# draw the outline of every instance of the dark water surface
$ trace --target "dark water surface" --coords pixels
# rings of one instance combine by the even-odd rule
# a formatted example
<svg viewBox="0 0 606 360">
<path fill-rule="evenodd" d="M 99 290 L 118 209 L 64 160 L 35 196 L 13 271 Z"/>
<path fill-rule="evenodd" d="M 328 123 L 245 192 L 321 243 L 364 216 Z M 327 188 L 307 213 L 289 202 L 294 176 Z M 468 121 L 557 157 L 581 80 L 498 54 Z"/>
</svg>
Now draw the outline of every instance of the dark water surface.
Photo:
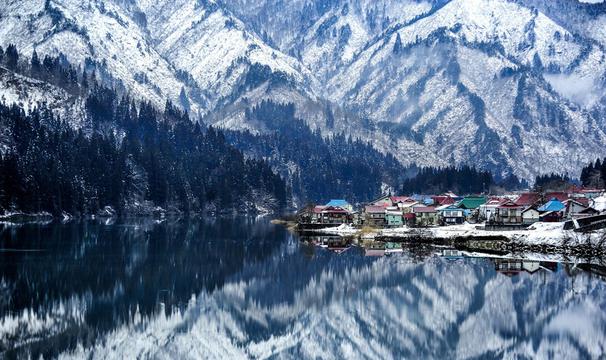
<svg viewBox="0 0 606 360">
<path fill-rule="evenodd" d="M 0 226 L 0 358 L 54 357 L 97 358 L 397 358 L 601 358 L 606 352 L 606 285 L 603 267 L 540 261 L 517 261 L 477 257 L 467 258 L 424 247 L 382 257 L 369 257 L 357 246 L 337 252 L 303 243 L 283 228 L 269 223 L 268 219 L 234 218 L 209 220 L 135 221 L 108 223 L 93 221 L 67 224 Z"/>
</svg>

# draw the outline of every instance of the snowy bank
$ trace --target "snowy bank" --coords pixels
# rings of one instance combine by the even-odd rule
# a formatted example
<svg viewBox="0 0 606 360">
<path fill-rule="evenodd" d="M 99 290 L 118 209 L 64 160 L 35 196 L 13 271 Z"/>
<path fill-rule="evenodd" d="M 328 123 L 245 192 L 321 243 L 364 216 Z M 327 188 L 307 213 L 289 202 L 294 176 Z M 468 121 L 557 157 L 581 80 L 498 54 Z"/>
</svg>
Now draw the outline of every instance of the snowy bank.
<svg viewBox="0 0 606 360">
<path fill-rule="evenodd" d="M 598 247 L 606 247 L 603 240 L 606 230 L 600 230 L 589 233 L 580 233 L 570 230 L 563 230 L 563 223 L 546 223 L 538 222 L 525 229 L 515 230 L 490 231 L 484 229 L 482 224 L 471 224 L 467 223 L 459 225 L 441 226 L 422 228 L 401 227 L 377 230 L 375 237 L 400 238 L 422 238 L 451 239 L 464 238 L 472 240 L 475 238 L 479 239 L 505 239 L 515 243 L 531 245 L 565 246 L 588 245 Z M 356 236 L 361 235 L 361 230 L 348 225 L 342 225 L 338 227 L 315 230 L 319 233 L 343 236 Z"/>
<path fill-rule="evenodd" d="M 361 233 L 360 229 L 355 228 L 349 224 L 342 224 L 337 227 L 326 228 L 311 230 L 310 231 L 324 234 L 344 236 L 353 236 L 357 235 Z"/>
</svg>

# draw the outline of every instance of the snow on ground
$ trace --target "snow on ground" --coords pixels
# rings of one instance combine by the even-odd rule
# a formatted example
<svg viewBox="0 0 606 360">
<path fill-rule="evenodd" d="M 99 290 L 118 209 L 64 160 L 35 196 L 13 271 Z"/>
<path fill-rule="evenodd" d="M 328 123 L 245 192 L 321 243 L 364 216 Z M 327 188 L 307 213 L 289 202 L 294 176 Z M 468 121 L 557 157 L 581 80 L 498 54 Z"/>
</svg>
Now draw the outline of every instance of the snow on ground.
<svg viewBox="0 0 606 360">
<path fill-rule="evenodd" d="M 360 230 L 353 227 L 352 225 L 348 224 L 341 224 L 340 226 L 331 228 L 327 228 L 316 230 L 316 232 L 319 232 L 323 234 L 332 234 L 342 236 L 348 236 L 357 235 L 360 231 Z"/>
<path fill-rule="evenodd" d="M 377 236 L 406 237 L 420 236 L 446 239 L 460 237 L 484 237 L 491 236 L 496 237 L 501 236 L 514 241 L 531 245 L 555 245 L 553 246 L 591 244 L 596 245 L 600 238 L 606 234 L 604 230 L 596 231 L 589 234 L 582 234 L 569 230 L 563 230 L 563 223 L 546 223 L 538 222 L 523 230 L 514 230 L 492 231 L 484 230 L 482 224 L 474 224 L 466 223 L 461 225 L 457 225 L 422 228 L 412 228 L 405 226 L 396 228 L 384 229 L 378 231 Z M 327 228 L 318 230 L 318 232 L 343 236 L 359 235 L 361 231 L 349 225 L 342 225 L 335 228 Z"/>
</svg>

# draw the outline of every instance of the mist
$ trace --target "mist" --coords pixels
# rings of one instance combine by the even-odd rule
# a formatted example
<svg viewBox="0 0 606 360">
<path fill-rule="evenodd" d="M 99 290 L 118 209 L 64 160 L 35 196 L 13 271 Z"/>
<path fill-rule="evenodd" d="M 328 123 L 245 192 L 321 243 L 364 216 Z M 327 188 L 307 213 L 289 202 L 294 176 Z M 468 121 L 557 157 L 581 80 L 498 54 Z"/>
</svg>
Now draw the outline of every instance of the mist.
<svg viewBox="0 0 606 360">
<path fill-rule="evenodd" d="M 571 101 L 585 108 L 591 108 L 602 96 L 601 92 L 595 85 L 594 79 L 582 77 L 575 74 L 565 75 L 567 74 L 544 74 L 545 78 L 557 92 Z"/>
</svg>

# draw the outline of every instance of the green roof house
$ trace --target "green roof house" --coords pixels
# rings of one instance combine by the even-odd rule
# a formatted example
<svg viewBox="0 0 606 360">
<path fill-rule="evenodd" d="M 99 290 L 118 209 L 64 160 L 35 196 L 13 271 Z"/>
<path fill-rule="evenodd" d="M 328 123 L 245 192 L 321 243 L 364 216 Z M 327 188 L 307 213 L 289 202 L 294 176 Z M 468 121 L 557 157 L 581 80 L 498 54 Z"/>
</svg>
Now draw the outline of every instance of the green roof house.
<svg viewBox="0 0 606 360">
<path fill-rule="evenodd" d="M 479 206 L 485 204 L 487 201 L 486 197 L 482 196 L 468 196 L 464 198 L 457 204 L 458 209 L 459 208 L 471 210 L 479 208 Z"/>
</svg>

